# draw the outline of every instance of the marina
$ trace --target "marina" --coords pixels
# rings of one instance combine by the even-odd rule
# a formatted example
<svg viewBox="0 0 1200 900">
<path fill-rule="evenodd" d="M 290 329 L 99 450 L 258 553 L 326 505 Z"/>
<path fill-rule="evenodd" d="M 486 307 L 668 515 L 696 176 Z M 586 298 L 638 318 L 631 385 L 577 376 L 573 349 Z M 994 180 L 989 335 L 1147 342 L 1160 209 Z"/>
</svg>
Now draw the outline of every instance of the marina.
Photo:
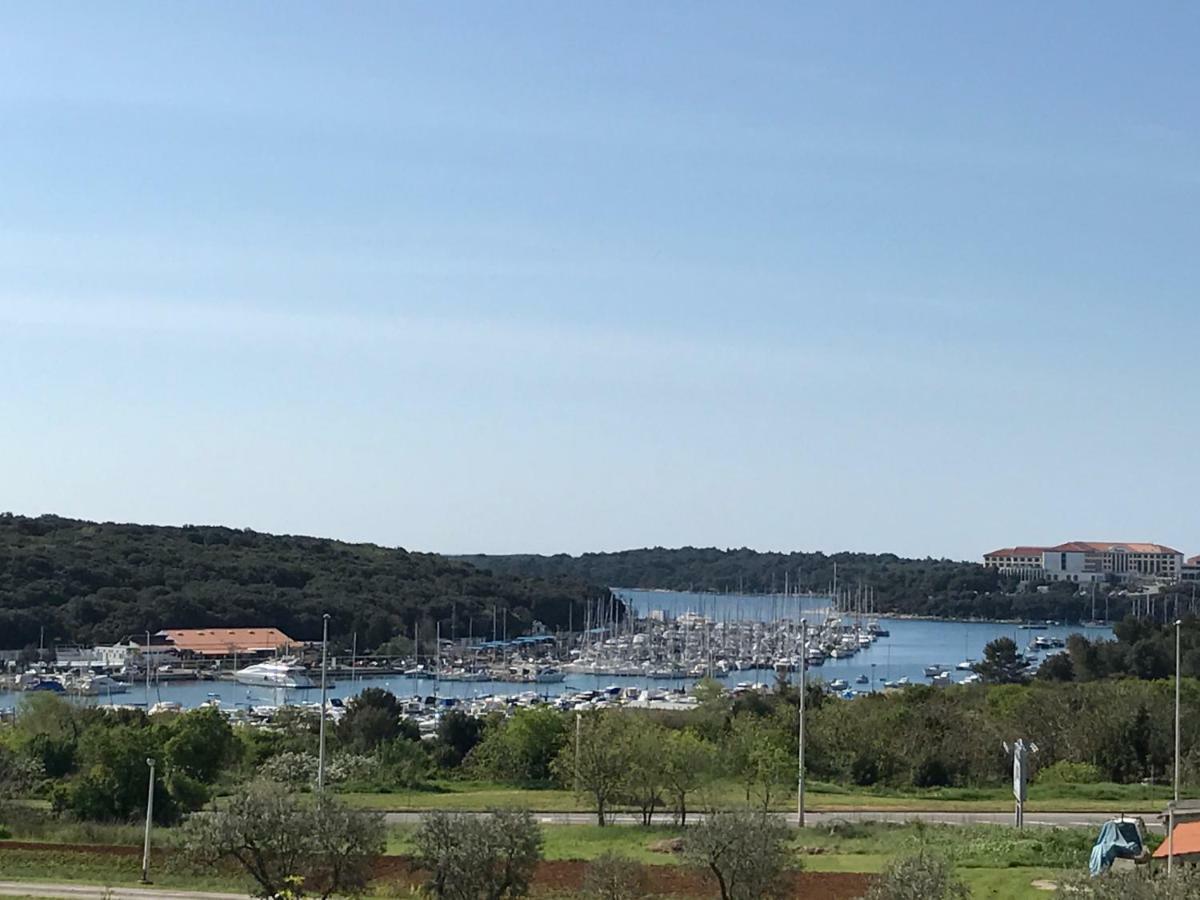
<svg viewBox="0 0 1200 900">
<path fill-rule="evenodd" d="M 989 641 L 1008 635 L 1034 664 L 1062 648 L 1069 634 L 1081 633 L 1092 640 L 1112 638 L 1111 627 L 1095 623 L 1079 625 L 919 620 L 870 615 L 844 599 L 835 607 L 829 595 L 722 595 L 622 590 L 616 592 L 633 614 L 606 619 L 603 609 L 574 637 L 552 635 L 467 646 L 444 640 L 435 655 L 406 662 L 340 658 L 332 663 L 329 696 L 340 703 L 368 687 L 378 687 L 428 706 L 462 704 L 473 709 L 574 698 L 576 705 L 613 700 L 673 705 L 682 702 L 697 681 L 710 675 L 731 690 L 772 687 L 779 678 L 795 680 L 801 659 L 807 659 L 809 679 L 847 696 L 911 684 L 953 684 L 978 680 L 971 668 Z M 0 690 L 0 710 L 15 708 L 26 689 L 55 690 L 81 703 L 152 707 L 165 703 L 187 709 L 209 704 L 229 710 L 266 709 L 282 705 L 313 703 L 320 670 L 263 662 L 199 679 L 178 671 L 155 673 L 150 681 L 99 674 L 55 676 L 48 673 L 11 675 Z M 264 676 L 241 674 L 264 666 L 271 671 Z"/>
</svg>

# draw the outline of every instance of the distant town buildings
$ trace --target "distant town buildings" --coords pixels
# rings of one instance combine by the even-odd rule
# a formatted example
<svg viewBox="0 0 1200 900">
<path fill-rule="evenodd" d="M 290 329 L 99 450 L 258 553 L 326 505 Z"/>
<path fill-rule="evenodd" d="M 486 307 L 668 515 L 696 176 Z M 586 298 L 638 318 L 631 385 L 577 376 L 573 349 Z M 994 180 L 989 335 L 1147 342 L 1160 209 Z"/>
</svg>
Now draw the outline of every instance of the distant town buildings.
<svg viewBox="0 0 1200 900">
<path fill-rule="evenodd" d="M 1193 557 L 1186 562 L 1182 553 L 1170 547 L 1154 543 L 1071 541 L 1053 546 L 1020 546 L 1001 549 L 985 554 L 983 560 L 985 566 L 1032 580 L 1067 581 L 1079 583 L 1145 581 L 1175 582 L 1185 580 L 1200 580 L 1200 557 Z"/>
</svg>

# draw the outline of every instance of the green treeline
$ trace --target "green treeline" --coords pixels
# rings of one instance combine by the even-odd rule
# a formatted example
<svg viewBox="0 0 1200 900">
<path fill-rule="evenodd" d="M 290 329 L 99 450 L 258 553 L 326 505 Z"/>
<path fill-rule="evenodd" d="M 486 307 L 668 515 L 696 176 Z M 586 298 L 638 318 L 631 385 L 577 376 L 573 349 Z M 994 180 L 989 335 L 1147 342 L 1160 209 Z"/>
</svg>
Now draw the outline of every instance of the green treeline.
<svg viewBox="0 0 1200 900">
<path fill-rule="evenodd" d="M 435 787 L 448 779 L 482 779 L 523 787 L 559 787 L 576 792 L 601 821 L 617 808 L 639 810 L 646 824 L 662 813 L 683 820 L 691 810 L 715 805 L 778 808 L 795 795 L 799 694 L 786 684 L 769 694 L 730 694 L 714 683 L 703 683 L 698 709 L 672 712 L 610 708 L 577 714 L 540 706 L 476 719 L 451 711 L 425 741 L 394 696 L 377 689 L 348 702 L 348 714 L 329 731 L 327 781 L 335 790 L 365 792 Z M 807 772 L 812 780 L 835 785 L 884 788 L 1000 787 L 1011 778 L 1011 763 L 1004 746 L 1019 737 L 1036 744 L 1035 781 L 1045 784 L 1168 782 L 1173 758 L 1173 685 L 1170 681 L 1109 680 L 1067 684 L 1040 680 L 1027 684 L 921 687 L 845 700 L 812 687 L 807 695 Z M 261 778 L 297 789 L 310 788 L 316 778 L 318 727 L 316 714 L 296 708 L 280 710 L 269 729 L 230 724 L 212 709 L 148 717 L 144 712 L 79 708 L 46 694 L 24 699 L 15 723 L 0 729 L 0 786 L 11 796 L 44 796 L 57 811 L 87 820 L 135 819 L 144 796 L 147 756 L 160 760 L 164 821 L 201 806 L 211 796 Z M 1200 782 L 1200 682 L 1187 678 L 1183 685 L 1182 772 L 1186 784 Z"/>
<path fill-rule="evenodd" d="M 803 590 L 827 591 L 833 582 L 835 562 L 839 586 L 852 591 L 862 584 L 873 588 L 877 611 L 959 618 L 1083 620 L 1091 617 L 1091 598 L 1079 595 L 1076 584 L 1062 583 L 1047 585 L 1044 592 L 1035 590 L 1017 591 L 1018 580 L 976 563 L 941 559 L 909 559 L 890 554 L 852 553 L 760 552 L 748 549 L 685 548 L 671 549 L 658 547 L 607 553 L 587 553 L 580 555 L 476 555 L 455 557 L 484 569 L 503 574 L 548 577 L 571 577 L 611 587 L 752 593 L 782 591 L 786 582 Z M 1122 618 L 1130 606 L 1124 596 L 1110 596 L 1110 619 Z M 1097 613 L 1104 614 L 1103 598 Z"/>
<path fill-rule="evenodd" d="M 44 626 L 46 644 L 113 642 L 128 636 L 170 627 L 276 626 L 297 640 L 320 639 L 322 612 L 332 613 L 331 638 L 345 642 L 357 631 L 360 648 L 372 649 L 420 625 L 424 640 L 432 638 L 436 621 L 442 621 L 443 636 L 491 635 L 493 607 L 506 611 L 509 634 L 526 632 L 534 620 L 564 628 L 572 614 L 578 623 L 587 602 L 608 592 L 570 576 L 538 577 L 486 572 L 439 555 L 310 537 L 273 535 L 222 527 L 95 523 L 50 516 L 33 518 L 0 514 L 0 650 L 36 646 Z"/>
</svg>

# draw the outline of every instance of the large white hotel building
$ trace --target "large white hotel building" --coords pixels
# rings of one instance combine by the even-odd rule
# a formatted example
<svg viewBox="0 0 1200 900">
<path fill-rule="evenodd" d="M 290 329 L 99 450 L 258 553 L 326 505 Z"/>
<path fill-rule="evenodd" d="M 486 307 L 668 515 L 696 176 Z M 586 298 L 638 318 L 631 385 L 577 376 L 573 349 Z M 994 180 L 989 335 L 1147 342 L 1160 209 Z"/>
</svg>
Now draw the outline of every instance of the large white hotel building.
<svg viewBox="0 0 1200 900">
<path fill-rule="evenodd" d="M 1171 582 L 1194 579 L 1200 571 L 1200 556 L 1185 562 L 1182 552 L 1166 546 L 1150 543 L 1073 541 L 1053 546 L 1022 546 L 999 549 L 983 556 L 985 566 L 1032 579 L 1086 583 L 1114 579 L 1119 581 L 1152 580 Z"/>
</svg>

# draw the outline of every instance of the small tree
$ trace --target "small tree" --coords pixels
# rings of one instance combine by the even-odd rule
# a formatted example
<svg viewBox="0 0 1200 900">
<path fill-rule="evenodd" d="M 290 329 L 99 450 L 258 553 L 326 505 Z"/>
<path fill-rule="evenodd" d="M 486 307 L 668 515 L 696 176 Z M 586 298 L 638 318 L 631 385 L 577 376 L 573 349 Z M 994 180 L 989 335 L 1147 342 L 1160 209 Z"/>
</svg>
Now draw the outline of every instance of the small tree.
<svg viewBox="0 0 1200 900">
<path fill-rule="evenodd" d="M 362 753 L 373 751 L 382 744 L 395 740 L 401 736 L 402 730 L 401 722 L 402 706 L 394 694 L 383 689 L 374 687 L 365 689 L 347 702 L 345 714 L 335 727 L 337 735 L 344 745 L 355 751 Z"/>
<path fill-rule="evenodd" d="M 781 732 L 773 728 L 763 719 L 747 714 L 734 718 L 728 741 L 727 765 L 731 774 L 740 780 L 744 788 L 747 806 L 753 803 L 765 812 L 770 806 L 771 800 L 792 783 L 795 776 L 793 755 L 785 748 Z"/>
<path fill-rule="evenodd" d="M 259 781 L 241 792 L 222 810 L 190 816 L 183 829 L 183 845 L 186 856 L 197 865 L 210 866 L 230 860 L 237 862 L 257 884 L 257 896 L 270 899 L 290 890 L 295 897 L 304 889 L 324 898 L 337 894 L 357 896 L 365 890 L 373 863 L 383 852 L 386 840 L 381 814 L 355 810 L 323 795 L 313 804 L 305 804 L 278 785 Z"/>
<path fill-rule="evenodd" d="M 664 784 L 672 803 L 676 819 L 682 826 L 687 824 L 688 797 L 706 785 L 712 780 L 716 763 L 715 747 L 691 731 L 670 731 L 663 748 Z"/>
<path fill-rule="evenodd" d="M 611 852 L 606 852 L 589 864 L 585 872 L 581 894 L 587 900 L 634 900 L 648 896 L 645 871 L 640 864 Z"/>
<path fill-rule="evenodd" d="M 608 812 L 625 789 L 633 754 L 633 739 L 635 723 L 621 710 L 602 710 L 582 714 L 576 739 L 564 746 L 555 762 L 555 772 L 561 784 L 573 786 L 578 794 L 589 794 L 595 805 L 598 825 L 605 826 Z"/>
<path fill-rule="evenodd" d="M 1025 682 L 1024 665 L 1015 642 L 1009 637 L 1000 637 L 988 643 L 984 650 L 984 659 L 974 666 L 975 672 L 979 674 L 984 682 L 991 684 L 1006 684 Z"/>
<path fill-rule="evenodd" d="M 691 827 L 685 841 L 684 853 L 687 860 L 718 885 L 722 900 L 765 900 L 783 895 L 783 876 L 789 865 L 787 846 L 788 830 L 782 822 L 761 812 L 736 811 L 712 811 L 702 822 Z"/>
<path fill-rule="evenodd" d="M 665 750 L 669 732 L 663 727 L 652 722 L 643 722 L 630 740 L 630 758 L 622 792 L 625 799 L 640 811 L 643 826 L 650 826 L 655 812 L 663 801 L 663 791 L 666 783 Z"/>
<path fill-rule="evenodd" d="M 952 867 L 943 859 L 921 852 L 916 855 L 898 859 L 892 862 L 872 885 L 865 900 L 967 900 L 971 894 L 966 885 L 954 875 Z"/>
<path fill-rule="evenodd" d="M 415 836 L 418 864 L 430 874 L 426 889 L 439 900 L 501 900 L 527 896 L 536 866 L 542 855 L 543 836 L 540 827 L 528 811 L 496 811 L 485 817 L 435 812 L 425 815 Z"/>
</svg>

